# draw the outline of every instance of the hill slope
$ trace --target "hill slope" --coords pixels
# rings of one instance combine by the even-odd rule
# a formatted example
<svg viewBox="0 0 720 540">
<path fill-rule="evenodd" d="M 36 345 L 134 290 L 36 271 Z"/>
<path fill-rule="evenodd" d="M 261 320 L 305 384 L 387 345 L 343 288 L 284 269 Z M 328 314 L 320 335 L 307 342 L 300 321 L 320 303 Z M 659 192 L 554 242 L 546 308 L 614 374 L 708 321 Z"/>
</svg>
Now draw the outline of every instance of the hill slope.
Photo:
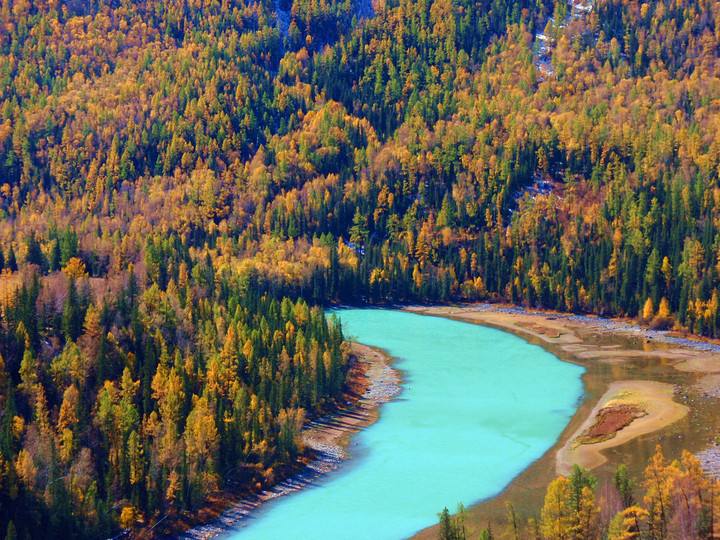
<svg viewBox="0 0 720 540">
<path fill-rule="evenodd" d="M 296 457 L 295 431 L 304 411 L 320 412 L 340 396 L 347 360 L 340 349 L 341 331 L 305 303 L 346 302 L 501 300 L 553 309 L 642 317 L 658 326 L 676 324 L 705 335 L 718 336 L 720 109 L 718 7 L 714 2 L 601 0 L 593 4 L 489 0 L 382 1 L 374 3 L 374 18 L 357 20 L 369 7 L 348 2 L 75 2 L 7 0 L 0 5 L 0 301 L 3 307 L 0 329 L 0 533 L 11 520 L 25 534 L 102 535 L 141 516 L 150 524 L 168 514 L 198 507 L 205 489 L 271 481 L 273 472 Z M 201 437 L 189 427 L 212 424 L 216 427 Z M 167 388 L 180 385 L 171 400 Z"/>
</svg>

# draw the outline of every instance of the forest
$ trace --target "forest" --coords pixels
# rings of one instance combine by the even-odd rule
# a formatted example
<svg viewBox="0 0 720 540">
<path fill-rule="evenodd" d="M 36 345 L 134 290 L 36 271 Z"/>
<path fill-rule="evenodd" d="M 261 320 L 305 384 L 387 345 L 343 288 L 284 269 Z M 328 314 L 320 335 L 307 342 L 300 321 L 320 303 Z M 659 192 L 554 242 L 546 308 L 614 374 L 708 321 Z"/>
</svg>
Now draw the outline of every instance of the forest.
<svg viewBox="0 0 720 540">
<path fill-rule="evenodd" d="M 489 526 L 476 533 L 466 524 L 465 509 L 460 503 L 457 515 L 451 517 L 446 507 L 439 515 L 438 539 L 451 540 L 507 538 L 511 540 L 526 538 L 545 540 L 605 538 L 609 540 L 684 538 L 706 539 L 715 538 L 720 524 L 720 483 L 703 472 L 698 459 L 689 452 L 684 451 L 680 460 L 667 461 L 658 445 L 654 455 L 650 458 L 641 478 L 632 478 L 623 464 L 619 465 L 611 479 L 599 485 L 597 478 L 584 468 L 574 465 L 569 477 L 559 476 L 548 486 L 543 506 L 538 515 L 527 517 L 520 516 L 511 502 L 507 502 L 507 528 L 495 534 Z"/>
<path fill-rule="evenodd" d="M 330 0 L 139 0 L 0 0 L 0 534 L 12 538 L 106 537 L 129 528 L 146 535 L 164 518 L 195 512 L 210 491 L 262 488 L 304 454 L 298 433 L 304 419 L 330 410 L 343 396 L 349 360 L 339 323 L 324 316 L 324 305 L 490 301 L 563 311 L 636 318 L 655 328 L 672 328 L 719 338 L 720 232 L 720 4 L 709 0 L 595 0 L 377 0 L 373 3 Z"/>
</svg>

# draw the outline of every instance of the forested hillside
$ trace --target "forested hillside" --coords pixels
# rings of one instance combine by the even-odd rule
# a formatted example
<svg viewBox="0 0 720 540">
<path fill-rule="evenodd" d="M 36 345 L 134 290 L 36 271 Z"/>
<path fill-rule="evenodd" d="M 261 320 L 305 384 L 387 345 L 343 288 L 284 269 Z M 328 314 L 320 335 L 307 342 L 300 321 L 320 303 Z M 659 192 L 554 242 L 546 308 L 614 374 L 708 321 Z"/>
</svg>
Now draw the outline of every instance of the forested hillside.
<svg viewBox="0 0 720 540">
<path fill-rule="evenodd" d="M 0 530 L 22 537 L 95 537 L 197 508 L 209 490 L 272 482 L 273 470 L 295 460 L 303 415 L 325 411 L 342 393 L 347 367 L 339 324 L 327 321 L 317 305 L 333 302 L 503 301 L 567 311 L 641 317 L 657 326 L 677 325 L 707 336 L 720 335 L 717 286 L 720 280 L 720 3 L 703 0 L 599 0 L 593 3 L 511 0 L 379 0 L 372 4 L 318 0 L 245 3 L 240 0 L 107 2 L 0 0 L 0 402 Z"/>
</svg>

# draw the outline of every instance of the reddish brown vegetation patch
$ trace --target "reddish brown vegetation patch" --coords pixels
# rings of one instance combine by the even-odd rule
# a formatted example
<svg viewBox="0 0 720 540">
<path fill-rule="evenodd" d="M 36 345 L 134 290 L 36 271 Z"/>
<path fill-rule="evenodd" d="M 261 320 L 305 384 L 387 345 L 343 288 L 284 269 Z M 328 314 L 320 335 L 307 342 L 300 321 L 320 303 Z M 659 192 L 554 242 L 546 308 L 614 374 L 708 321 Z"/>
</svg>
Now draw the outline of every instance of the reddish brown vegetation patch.
<svg viewBox="0 0 720 540">
<path fill-rule="evenodd" d="M 648 413 L 643 409 L 634 405 L 615 405 L 601 409 L 597 413 L 594 424 L 583 433 L 576 441 L 580 444 L 591 444 L 612 438 L 620 430 L 627 426 L 635 419 L 646 415 Z"/>
</svg>

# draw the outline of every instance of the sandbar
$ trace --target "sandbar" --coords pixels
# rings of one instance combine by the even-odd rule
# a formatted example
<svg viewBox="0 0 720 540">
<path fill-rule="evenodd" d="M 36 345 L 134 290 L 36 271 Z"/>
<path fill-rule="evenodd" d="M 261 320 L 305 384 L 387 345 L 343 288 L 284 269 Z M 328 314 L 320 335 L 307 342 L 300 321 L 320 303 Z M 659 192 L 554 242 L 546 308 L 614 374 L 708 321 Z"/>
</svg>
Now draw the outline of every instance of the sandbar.
<svg viewBox="0 0 720 540">
<path fill-rule="evenodd" d="M 568 475 L 571 471 L 572 465 L 576 464 L 589 469 L 597 468 L 606 462 L 607 458 L 602 454 L 602 450 L 618 446 L 635 438 L 661 429 L 680 419 L 687 414 L 689 407 L 673 401 L 674 389 L 672 385 L 655 381 L 637 380 L 614 381 L 581 426 L 574 432 L 557 453 L 556 464 L 556 472 L 560 475 Z M 629 423 L 600 442 L 587 443 L 581 442 L 581 436 L 592 426 L 600 411 L 619 404 L 630 405 L 644 411 L 645 415 L 633 419 Z"/>
</svg>

